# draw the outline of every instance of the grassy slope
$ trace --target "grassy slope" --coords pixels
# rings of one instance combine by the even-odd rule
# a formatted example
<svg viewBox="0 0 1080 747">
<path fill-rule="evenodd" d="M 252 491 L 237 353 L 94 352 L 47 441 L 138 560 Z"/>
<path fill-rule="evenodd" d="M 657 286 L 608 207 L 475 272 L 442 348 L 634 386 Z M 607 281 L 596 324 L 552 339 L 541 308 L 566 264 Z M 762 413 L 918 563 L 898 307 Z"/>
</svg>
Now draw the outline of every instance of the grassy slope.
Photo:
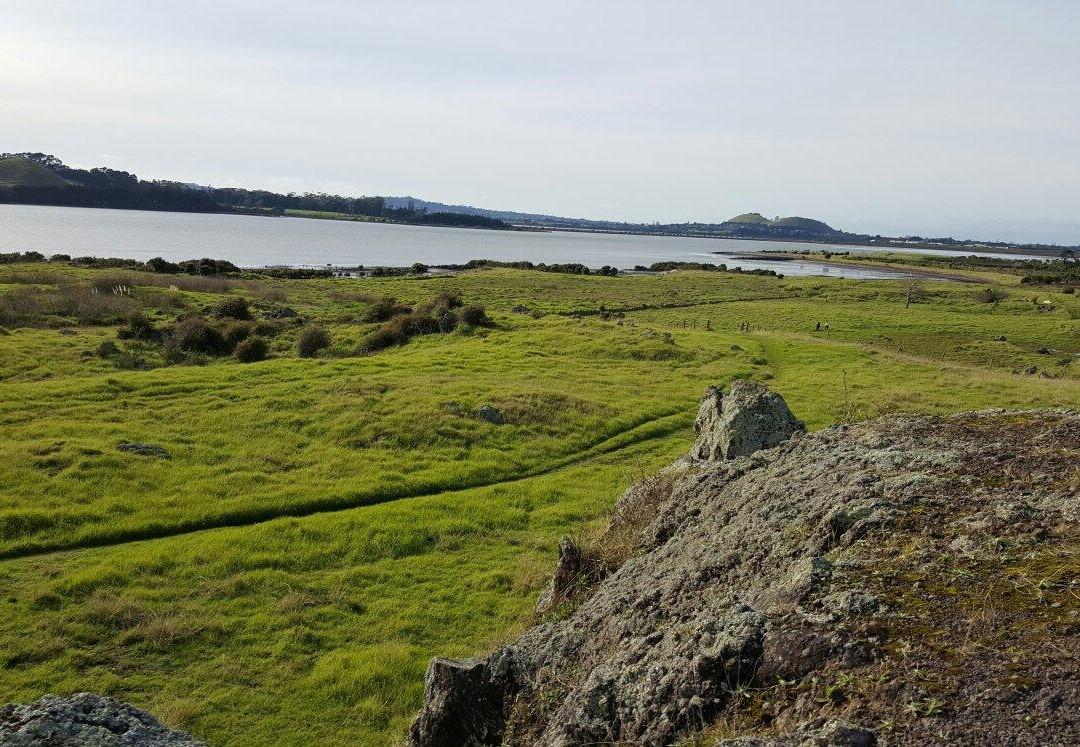
<svg viewBox="0 0 1080 747">
<path fill-rule="evenodd" d="M 601 516 L 634 474 L 661 466 L 689 445 L 692 407 L 704 385 L 750 374 L 772 384 L 813 429 L 839 420 L 900 410 L 946 411 L 993 406 L 1080 404 L 1080 379 L 1057 359 L 1080 351 L 1080 311 L 1071 297 L 1055 297 L 1054 311 L 1040 311 L 1018 291 L 997 309 L 975 301 L 973 287 L 931 283 L 932 298 L 904 309 L 902 283 L 766 278 L 691 273 L 637 278 L 586 278 L 499 270 L 426 280 L 263 282 L 233 292 L 287 294 L 288 302 L 348 340 L 363 332 L 355 317 L 367 305 L 351 292 L 390 294 L 414 303 L 449 288 L 494 310 L 500 327 L 487 334 L 421 338 L 373 357 L 306 361 L 284 358 L 247 366 L 231 363 L 118 373 L 76 353 L 106 337 L 99 327 L 64 337 L 53 329 L 17 330 L 0 338 L 12 374 L 2 382 L 0 464 L 6 549 L 44 540 L 73 544 L 116 531 L 179 526 L 224 512 L 290 509 L 320 496 L 377 499 L 430 489 L 434 494 L 345 510 L 0 562 L 0 648 L 5 651 L 0 690 L 6 700 L 86 689 L 117 694 L 216 744 L 385 744 L 398 738 L 420 700 L 423 668 L 432 654 L 467 655 L 524 626 L 560 537 Z M 623 327 L 595 316 L 534 318 L 505 312 L 515 304 L 564 313 L 661 306 L 629 313 Z M 139 438 L 170 447 L 175 458 L 167 463 L 119 454 L 114 447 L 121 438 Z M 511 424 L 495 427 L 445 408 L 450 400 L 468 409 L 490 401 L 512 413 Z M 1052 369 L 1053 380 L 1013 374 L 1030 360 Z M 812 330 L 818 320 L 832 323 L 829 340 Z M 540 473 L 473 489 L 470 484 Z M 1039 345 L 1061 349 L 1051 357 L 1034 352 Z M 613 434 L 624 434 L 595 451 L 588 448 Z M 674 345 L 646 335 L 670 331 Z M 21 525 L 12 515 L 37 517 Z"/>
<path fill-rule="evenodd" d="M 67 185 L 69 182 L 60 176 L 41 165 L 27 159 L 15 157 L 13 158 L 0 159 L 0 187 L 26 186 L 30 187 L 61 186 Z"/>
</svg>

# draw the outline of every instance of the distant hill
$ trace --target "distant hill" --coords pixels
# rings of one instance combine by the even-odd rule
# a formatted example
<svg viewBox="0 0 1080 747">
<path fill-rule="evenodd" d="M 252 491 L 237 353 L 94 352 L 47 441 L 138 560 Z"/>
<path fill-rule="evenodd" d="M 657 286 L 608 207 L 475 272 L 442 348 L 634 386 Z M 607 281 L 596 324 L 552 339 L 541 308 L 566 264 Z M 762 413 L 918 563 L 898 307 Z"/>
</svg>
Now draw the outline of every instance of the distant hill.
<svg viewBox="0 0 1080 747">
<path fill-rule="evenodd" d="M 741 214 L 729 219 L 726 223 L 737 223 L 760 224 L 767 225 L 772 222 L 759 213 L 747 213 Z"/>
<path fill-rule="evenodd" d="M 480 216 L 511 222 L 545 224 L 553 224 L 561 222 L 586 220 L 575 218 L 567 218 L 553 215 L 489 209 L 459 204 L 452 204 L 430 201 L 410 196 L 392 196 L 384 198 L 386 207 L 391 209 L 425 211 L 431 213 L 453 213 Z"/>
<path fill-rule="evenodd" d="M 0 187 L 61 187 L 70 186 L 70 182 L 45 166 L 27 158 L 19 156 L 0 158 Z"/>
<path fill-rule="evenodd" d="M 759 213 L 743 213 L 730 219 L 724 224 L 740 224 L 796 231 L 826 235 L 840 233 L 825 223 L 814 219 L 794 216 L 769 220 Z"/>
</svg>

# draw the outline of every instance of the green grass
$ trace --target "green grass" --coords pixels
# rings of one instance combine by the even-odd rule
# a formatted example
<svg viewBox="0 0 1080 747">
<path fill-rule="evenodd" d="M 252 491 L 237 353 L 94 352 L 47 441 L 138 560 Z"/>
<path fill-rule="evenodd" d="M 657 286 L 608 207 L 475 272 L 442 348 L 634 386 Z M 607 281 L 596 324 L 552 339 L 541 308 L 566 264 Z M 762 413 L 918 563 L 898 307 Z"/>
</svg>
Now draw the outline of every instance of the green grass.
<svg viewBox="0 0 1080 747">
<path fill-rule="evenodd" d="M 18 186 L 39 187 L 64 186 L 70 183 L 62 177 L 47 168 L 28 159 L 19 157 L 0 159 L 0 187 L 14 187 Z"/>
<path fill-rule="evenodd" d="M 532 605 L 554 560 L 558 539 L 602 518 L 633 476 L 659 468 L 690 446 L 694 407 L 705 386 L 751 375 L 777 389 L 811 428 L 891 412 L 945 412 L 984 407 L 1079 406 L 1080 384 L 1073 360 L 1080 351 L 1080 307 L 1074 297 L 1051 293 L 1008 287 L 1008 298 L 996 307 L 977 301 L 978 287 L 959 283 L 929 283 L 930 297 L 905 309 L 904 282 L 761 277 L 702 272 L 614 278 L 487 270 L 433 278 L 286 281 L 251 276 L 218 291 L 250 297 L 259 313 L 285 304 L 330 330 L 335 344 L 318 359 L 296 357 L 296 324 L 274 338 L 271 360 L 246 365 L 225 359 L 124 372 L 88 352 L 115 336 L 116 326 L 47 316 L 0 334 L 0 590 L 0 688 L 6 700 L 29 700 L 48 692 L 98 691 L 124 698 L 215 744 L 386 744 L 398 741 L 420 702 L 425 662 L 433 655 L 469 655 L 485 650 L 529 624 Z M 486 307 L 496 327 L 425 336 L 369 357 L 349 354 L 374 325 L 362 319 L 373 298 L 387 296 L 416 305 L 445 290 Z M 134 302 L 159 323 L 215 305 L 223 292 L 168 287 L 152 277 L 129 272 Z M 86 284 L 108 272 L 53 265 L 0 267 L 0 293 Z M 117 451 L 120 441 L 143 441 L 167 447 L 173 459 L 159 460 Z M 475 413 L 480 404 L 493 404 L 507 415 L 503 426 L 484 422 Z M 1034 364 L 1051 378 L 1013 373 Z M 626 314 L 621 324 L 600 314 L 601 308 Z M 830 335 L 813 330 L 817 321 L 830 321 Z M 538 314 L 512 313 L 519 304 Z"/>
</svg>

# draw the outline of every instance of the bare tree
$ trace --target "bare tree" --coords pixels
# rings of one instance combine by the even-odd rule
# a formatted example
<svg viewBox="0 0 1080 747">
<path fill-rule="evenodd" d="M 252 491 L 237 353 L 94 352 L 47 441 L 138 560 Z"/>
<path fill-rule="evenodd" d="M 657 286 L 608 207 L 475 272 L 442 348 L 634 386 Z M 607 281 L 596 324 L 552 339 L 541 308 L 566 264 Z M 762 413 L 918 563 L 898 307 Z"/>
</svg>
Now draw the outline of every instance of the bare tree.
<svg viewBox="0 0 1080 747">
<path fill-rule="evenodd" d="M 909 308 L 912 303 L 916 303 L 926 299 L 929 295 L 924 283 L 921 279 L 915 278 L 908 283 L 906 291 L 906 299 L 905 308 Z"/>
</svg>

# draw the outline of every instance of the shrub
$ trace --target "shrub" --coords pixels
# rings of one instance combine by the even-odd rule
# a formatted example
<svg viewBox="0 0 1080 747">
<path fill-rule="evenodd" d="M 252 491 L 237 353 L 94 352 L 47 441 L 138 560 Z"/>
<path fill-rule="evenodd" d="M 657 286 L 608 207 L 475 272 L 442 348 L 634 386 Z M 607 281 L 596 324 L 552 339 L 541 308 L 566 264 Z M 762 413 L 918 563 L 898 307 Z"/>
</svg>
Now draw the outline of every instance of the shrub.
<svg viewBox="0 0 1080 747">
<path fill-rule="evenodd" d="M 301 357 L 308 358 L 313 357 L 321 350 L 328 348 L 332 342 L 329 334 L 322 326 L 311 326 L 303 329 L 298 340 L 298 353 Z"/>
<path fill-rule="evenodd" d="M 479 305 L 468 305 L 461 308 L 459 314 L 461 321 L 472 326 L 488 326 L 492 321 L 487 317 L 486 312 L 484 307 Z"/>
<path fill-rule="evenodd" d="M 120 353 L 118 346 L 110 340 L 108 340 L 101 343 L 98 347 L 95 352 L 98 357 L 105 358 L 109 358 Z"/>
<path fill-rule="evenodd" d="M 224 337 L 220 331 L 201 317 L 193 316 L 182 321 L 174 326 L 169 339 L 169 345 L 185 352 L 202 353 L 212 355 L 224 354 L 228 352 Z"/>
<path fill-rule="evenodd" d="M 1007 298 L 1007 293 L 1000 289 L 988 286 L 975 295 L 979 301 L 985 303 L 997 305 Z"/>
<path fill-rule="evenodd" d="M 369 353 L 378 351 L 405 342 L 408 338 L 402 339 L 395 331 L 383 327 L 376 330 L 363 339 L 359 346 L 360 353 Z"/>
<path fill-rule="evenodd" d="M 410 274 L 420 275 L 425 274 L 429 271 L 429 266 L 423 263 L 417 262 L 412 265 L 409 269 Z"/>
<path fill-rule="evenodd" d="M 215 307 L 214 314 L 219 318 L 229 318 L 239 320 L 252 320 L 252 315 L 248 300 L 239 296 L 224 299 Z"/>
<path fill-rule="evenodd" d="M 180 269 L 178 264 L 167 261 L 160 257 L 156 257 L 147 261 L 146 265 L 149 270 L 156 273 L 177 273 Z"/>
<path fill-rule="evenodd" d="M 112 358 L 115 368 L 122 370 L 145 370 L 147 366 L 144 358 L 133 353 L 127 352 L 120 352 Z"/>
<path fill-rule="evenodd" d="M 231 350 L 236 348 L 238 344 L 252 335 L 254 325 L 250 322 L 238 321 L 229 325 L 223 333 L 224 345 L 227 350 Z"/>
<path fill-rule="evenodd" d="M 438 318 L 438 324 L 440 333 L 450 333 L 457 327 L 458 319 L 455 313 L 450 311 L 448 311 Z"/>
<path fill-rule="evenodd" d="M 131 314 L 128 319 L 127 324 L 118 330 L 117 335 L 120 339 L 132 339 L 152 341 L 160 339 L 161 333 L 147 317 L 141 311 L 136 311 Z"/>
<path fill-rule="evenodd" d="M 433 300 L 418 308 L 419 312 L 431 315 L 437 318 L 449 311 L 463 306 L 463 300 L 457 295 L 445 292 L 440 292 Z"/>
<path fill-rule="evenodd" d="M 54 262 L 68 262 L 71 260 L 71 256 L 67 254 L 53 254 L 49 259 L 49 261 Z"/>
<path fill-rule="evenodd" d="M 413 310 L 409 306 L 398 305 L 395 299 L 387 297 L 375 301 L 367 310 L 364 315 L 363 320 L 367 322 L 385 322 L 396 316 L 409 313 Z"/>
<path fill-rule="evenodd" d="M 1062 293 L 1066 294 L 1070 294 L 1070 295 L 1075 293 L 1075 288 L 1072 286 L 1066 286 L 1062 289 Z"/>
<path fill-rule="evenodd" d="M 180 272 L 196 275 L 215 275 L 239 272 L 239 268 L 232 263 L 224 260 L 220 260 L 209 258 L 196 259 L 180 261 L 177 266 Z"/>
<path fill-rule="evenodd" d="M 241 362 L 248 363 L 264 360 L 269 352 L 269 344 L 264 338 L 253 336 L 242 340 L 236 347 L 233 353 L 234 357 Z"/>
<path fill-rule="evenodd" d="M 395 317 L 386 325 L 398 331 L 404 338 L 403 342 L 416 335 L 432 334 L 439 331 L 439 323 L 435 318 L 426 314 L 414 313 Z"/>
</svg>

